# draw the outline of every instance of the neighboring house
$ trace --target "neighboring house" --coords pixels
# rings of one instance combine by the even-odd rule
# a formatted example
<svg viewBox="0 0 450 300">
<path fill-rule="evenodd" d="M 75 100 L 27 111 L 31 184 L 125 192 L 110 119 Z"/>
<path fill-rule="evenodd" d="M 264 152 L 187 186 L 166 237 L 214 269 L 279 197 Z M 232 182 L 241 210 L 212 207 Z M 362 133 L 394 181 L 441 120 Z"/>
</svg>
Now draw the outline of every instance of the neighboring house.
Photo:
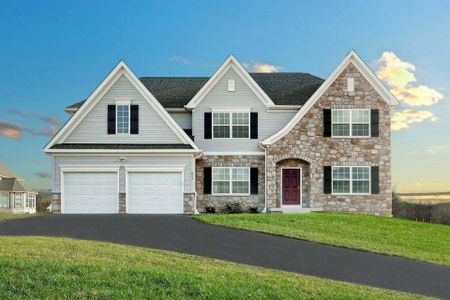
<svg viewBox="0 0 450 300">
<path fill-rule="evenodd" d="M 136 77 L 124 62 L 120 62 L 87 99 L 65 109 L 73 116 L 43 150 L 53 157 L 53 211 L 65 213 L 161 213 L 174 214 L 204 211 L 206 206 L 213 206 L 220 210 L 227 201 L 238 201 L 245 207 L 256 207 L 265 212 L 300 212 L 314 210 L 339 211 L 391 215 L 391 107 L 399 103 L 362 60 L 352 50 L 326 80 L 306 73 L 248 73 L 232 55 L 211 77 Z"/>
<path fill-rule="evenodd" d="M 0 162 L 0 213 L 36 213 L 36 197 L 37 193 L 29 189 L 25 185 L 25 181 L 17 176 L 10 170 L 4 165 Z"/>
</svg>

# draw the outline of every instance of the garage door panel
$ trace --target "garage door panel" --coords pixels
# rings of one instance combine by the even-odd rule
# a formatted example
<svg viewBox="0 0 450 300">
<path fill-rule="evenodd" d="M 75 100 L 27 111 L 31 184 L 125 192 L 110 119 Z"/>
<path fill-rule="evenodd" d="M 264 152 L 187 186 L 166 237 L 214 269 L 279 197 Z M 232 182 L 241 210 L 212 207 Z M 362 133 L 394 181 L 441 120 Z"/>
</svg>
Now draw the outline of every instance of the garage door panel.
<svg viewBox="0 0 450 300">
<path fill-rule="evenodd" d="M 118 190 L 117 173 L 110 172 L 108 173 L 71 172 L 64 174 L 64 195 L 63 199 L 64 213 L 117 213 L 118 201 Z"/>
<path fill-rule="evenodd" d="M 181 173 L 162 173 L 140 172 L 128 173 L 128 192 L 127 196 L 128 204 L 128 213 L 144 214 L 148 214 L 152 213 L 157 214 L 175 214 L 183 212 L 182 187 L 182 177 Z"/>
</svg>

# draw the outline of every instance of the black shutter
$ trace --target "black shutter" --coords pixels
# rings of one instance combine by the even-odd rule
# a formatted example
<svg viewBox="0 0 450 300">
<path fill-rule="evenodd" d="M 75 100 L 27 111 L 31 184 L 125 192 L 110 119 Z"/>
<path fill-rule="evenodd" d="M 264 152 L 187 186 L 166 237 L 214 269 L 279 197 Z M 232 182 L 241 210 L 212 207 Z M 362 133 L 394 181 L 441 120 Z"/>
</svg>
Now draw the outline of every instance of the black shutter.
<svg viewBox="0 0 450 300">
<path fill-rule="evenodd" d="M 371 136 L 374 137 L 378 137 L 379 135 L 379 110 L 377 109 L 372 109 L 371 112 Z"/>
<path fill-rule="evenodd" d="M 110 134 L 115 134 L 116 132 L 116 106 L 114 105 L 108 105 L 107 118 L 107 133 Z"/>
<path fill-rule="evenodd" d="M 324 194 L 331 194 L 332 190 L 332 167 L 330 166 L 324 166 L 323 170 L 324 174 L 324 183 L 323 181 L 324 187 L 323 185 Z"/>
<path fill-rule="evenodd" d="M 212 137 L 212 113 L 208 112 L 205 112 L 204 115 L 204 139 L 211 139 Z"/>
<path fill-rule="evenodd" d="M 250 179 L 251 183 L 250 186 L 250 190 L 251 194 L 258 194 L 258 168 L 251 168 L 250 171 Z"/>
<path fill-rule="evenodd" d="M 256 112 L 251 112 L 250 117 L 250 128 L 251 132 L 250 133 L 250 138 L 253 139 L 258 139 L 258 113 Z"/>
<path fill-rule="evenodd" d="M 324 137 L 331 137 L 331 116 L 331 109 L 324 109 L 323 112 L 323 133 Z"/>
<path fill-rule="evenodd" d="M 210 167 L 205 167 L 204 170 L 204 177 L 203 179 L 204 189 L 203 193 L 206 194 L 211 194 L 212 175 L 212 168 Z"/>
<path fill-rule="evenodd" d="M 139 105 L 131 105 L 130 108 L 130 122 L 131 120 L 130 127 L 130 134 L 138 134 L 139 132 Z"/>
<path fill-rule="evenodd" d="M 372 166 L 371 169 L 371 193 L 374 194 L 379 194 L 379 167 L 377 166 Z"/>
</svg>

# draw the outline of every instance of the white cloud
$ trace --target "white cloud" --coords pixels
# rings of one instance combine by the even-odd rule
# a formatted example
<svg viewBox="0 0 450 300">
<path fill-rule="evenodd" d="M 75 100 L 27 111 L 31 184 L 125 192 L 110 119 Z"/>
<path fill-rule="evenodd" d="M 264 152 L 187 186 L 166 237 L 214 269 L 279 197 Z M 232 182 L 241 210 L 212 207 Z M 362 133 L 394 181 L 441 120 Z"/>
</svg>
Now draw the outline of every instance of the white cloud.
<svg viewBox="0 0 450 300">
<path fill-rule="evenodd" d="M 437 121 L 437 117 L 433 113 L 429 111 L 414 111 L 410 109 L 406 109 L 400 112 L 397 112 L 393 115 L 392 120 L 391 128 L 395 131 L 408 128 L 411 124 L 415 123 L 419 123 L 425 121 L 429 121 L 433 122 Z"/>
<path fill-rule="evenodd" d="M 182 56 L 176 55 L 178 56 L 172 56 L 168 59 L 171 61 L 174 61 L 179 62 L 183 64 L 188 65 L 192 64 L 192 62 L 189 58 Z"/>
<path fill-rule="evenodd" d="M 416 67 L 411 63 L 403 61 L 394 53 L 386 51 L 382 55 L 378 62 L 380 65 L 377 75 L 391 88 L 391 92 L 395 95 L 400 102 L 407 104 L 411 106 L 431 105 L 443 99 L 443 95 L 433 88 L 423 85 L 417 85 L 416 72 Z"/>
<path fill-rule="evenodd" d="M 274 65 L 260 62 L 254 62 L 250 64 L 245 63 L 243 64 L 246 69 L 250 72 L 265 73 L 269 73 L 278 72 L 282 70 L 283 68 L 279 66 Z"/>
</svg>

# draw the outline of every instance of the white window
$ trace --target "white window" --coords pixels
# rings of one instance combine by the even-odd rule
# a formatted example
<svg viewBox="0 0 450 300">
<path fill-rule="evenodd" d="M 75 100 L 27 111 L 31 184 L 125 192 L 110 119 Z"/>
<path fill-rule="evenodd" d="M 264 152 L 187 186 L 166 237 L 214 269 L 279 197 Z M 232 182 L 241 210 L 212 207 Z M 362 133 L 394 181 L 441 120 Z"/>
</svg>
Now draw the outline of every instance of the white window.
<svg viewBox="0 0 450 300">
<path fill-rule="evenodd" d="M 250 112 L 213 112 L 213 138 L 249 138 L 250 128 Z"/>
<path fill-rule="evenodd" d="M 23 208 L 24 204 L 24 194 L 22 193 L 15 193 L 14 198 L 14 208 Z"/>
<path fill-rule="evenodd" d="M 231 194 L 244 195 L 248 195 L 250 191 L 250 168 L 244 167 L 216 167 L 212 169 L 212 178 L 213 194 L 218 195 L 227 195 Z"/>
<path fill-rule="evenodd" d="M 350 92 L 354 92 L 354 78 L 348 78 L 347 81 L 347 91 Z"/>
<path fill-rule="evenodd" d="M 128 134 L 129 132 L 129 110 L 130 106 L 128 105 L 117 105 L 116 108 L 117 112 L 116 121 L 116 132 L 120 134 Z"/>
<path fill-rule="evenodd" d="M 9 206 L 9 193 L 7 192 L 3 193 L 0 193 L 0 208 L 8 208 Z"/>
<path fill-rule="evenodd" d="M 332 137 L 370 137 L 370 109 L 332 109 Z"/>
<path fill-rule="evenodd" d="M 31 208 L 35 208 L 36 195 L 32 194 L 27 194 L 26 197 L 26 207 Z"/>
<path fill-rule="evenodd" d="M 332 184 L 333 194 L 370 194 L 370 166 L 332 166 Z"/>
<path fill-rule="evenodd" d="M 228 91 L 230 92 L 234 92 L 235 90 L 235 81 L 234 79 L 230 79 L 229 81 L 228 79 Z"/>
</svg>

